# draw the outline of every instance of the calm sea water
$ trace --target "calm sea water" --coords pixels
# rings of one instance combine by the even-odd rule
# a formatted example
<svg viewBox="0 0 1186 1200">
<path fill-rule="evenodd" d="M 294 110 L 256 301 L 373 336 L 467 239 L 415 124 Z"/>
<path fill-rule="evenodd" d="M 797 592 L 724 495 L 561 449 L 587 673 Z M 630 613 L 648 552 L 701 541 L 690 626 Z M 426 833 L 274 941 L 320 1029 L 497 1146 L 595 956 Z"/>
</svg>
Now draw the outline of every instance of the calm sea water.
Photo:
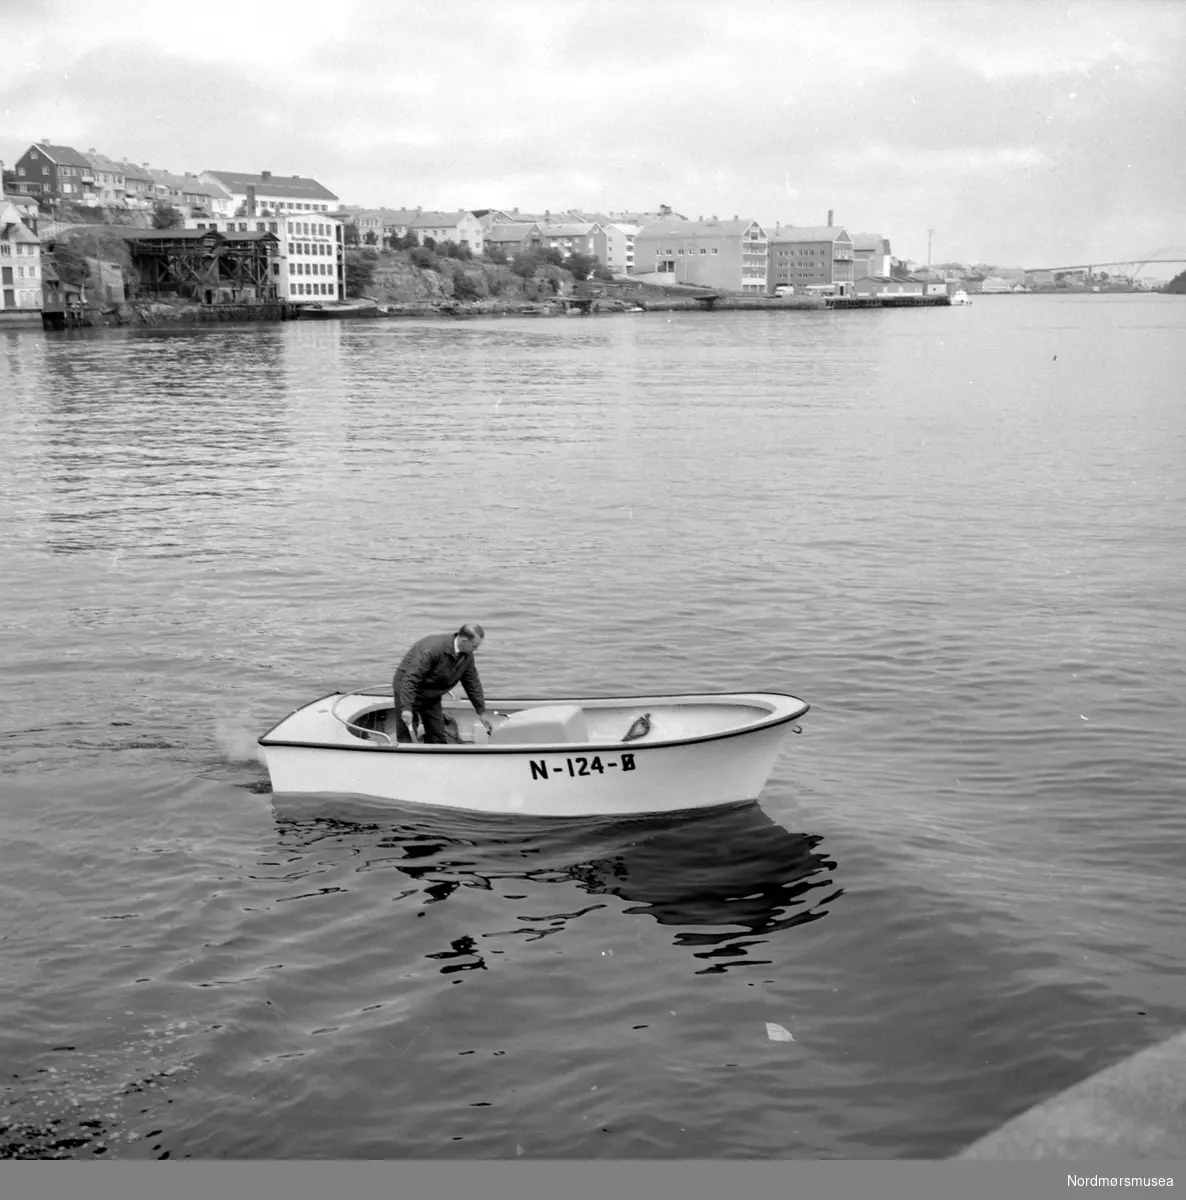
<svg viewBox="0 0 1186 1200">
<path fill-rule="evenodd" d="M 0 542 L 5 620 L 0 635 L 0 1156 L 132 1158 L 878 1158 L 947 1156 L 1033 1102 L 1186 1025 L 1186 834 L 1182 705 L 1186 684 L 1186 304 L 1177 297 L 984 297 L 965 310 L 649 315 L 578 319 L 335 323 L 74 334 L 0 333 Z M 488 694 L 784 689 L 813 703 L 758 804 L 684 820 L 602 823 L 442 816 L 329 796 L 298 801 L 266 793 L 254 739 L 293 707 L 335 688 L 384 683 L 409 641 L 467 619 L 488 627 L 480 664 Z"/>
</svg>

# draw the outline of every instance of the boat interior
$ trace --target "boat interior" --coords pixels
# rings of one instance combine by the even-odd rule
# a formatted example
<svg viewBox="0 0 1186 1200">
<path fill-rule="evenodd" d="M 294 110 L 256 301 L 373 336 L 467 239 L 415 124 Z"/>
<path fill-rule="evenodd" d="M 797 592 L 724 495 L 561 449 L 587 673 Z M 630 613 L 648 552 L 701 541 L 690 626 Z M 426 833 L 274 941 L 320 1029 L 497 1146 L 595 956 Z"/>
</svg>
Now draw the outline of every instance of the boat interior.
<svg viewBox="0 0 1186 1200">
<path fill-rule="evenodd" d="M 487 713 L 493 726 L 489 735 L 467 702 L 446 700 L 442 706 L 446 716 L 456 723 L 457 745 L 614 745 L 664 742 L 719 733 L 751 726 L 772 715 L 770 708 L 732 703 L 645 704 L 641 705 L 554 703 L 513 705 L 493 703 Z M 362 739 L 390 744 L 396 741 L 396 713 L 389 700 L 334 713 L 353 735 Z M 418 727 L 417 740 L 423 735 Z"/>
</svg>

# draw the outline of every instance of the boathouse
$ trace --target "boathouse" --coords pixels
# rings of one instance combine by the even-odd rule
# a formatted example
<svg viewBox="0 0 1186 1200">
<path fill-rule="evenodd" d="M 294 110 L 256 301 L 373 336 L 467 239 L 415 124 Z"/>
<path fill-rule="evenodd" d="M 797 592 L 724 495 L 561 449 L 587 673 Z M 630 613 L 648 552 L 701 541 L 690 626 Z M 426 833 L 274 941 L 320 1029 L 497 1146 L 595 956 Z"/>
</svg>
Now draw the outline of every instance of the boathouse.
<svg viewBox="0 0 1186 1200">
<path fill-rule="evenodd" d="M 187 299 L 204 305 L 265 303 L 277 301 L 279 269 L 278 238 L 270 232 L 219 232 L 213 229 L 195 230 L 173 228 L 162 230 L 122 230 L 134 266 L 140 278 L 139 294 L 144 297 Z"/>
</svg>

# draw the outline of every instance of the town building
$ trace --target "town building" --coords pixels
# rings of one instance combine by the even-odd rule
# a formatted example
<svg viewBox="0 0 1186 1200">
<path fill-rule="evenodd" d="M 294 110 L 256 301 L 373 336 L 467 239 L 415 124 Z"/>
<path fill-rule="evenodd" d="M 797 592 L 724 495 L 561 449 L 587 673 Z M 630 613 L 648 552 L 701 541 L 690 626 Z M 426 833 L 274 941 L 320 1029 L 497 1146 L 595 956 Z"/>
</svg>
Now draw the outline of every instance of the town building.
<svg viewBox="0 0 1186 1200">
<path fill-rule="evenodd" d="M 124 174 L 125 194 L 125 202 L 128 208 L 144 210 L 154 207 L 156 199 L 156 183 L 147 165 L 133 163 L 126 160 L 121 160 Z"/>
<path fill-rule="evenodd" d="M 282 215 L 331 212 L 339 208 L 338 197 L 315 180 L 298 176 L 274 176 L 270 170 L 255 174 L 214 170 L 200 172 L 198 177 L 202 182 L 214 185 L 220 196 L 231 202 L 231 215 L 254 216 L 265 212 Z"/>
<path fill-rule="evenodd" d="M 855 296 L 866 297 L 923 296 L 927 294 L 927 286 L 923 281 L 915 279 L 899 279 L 886 276 L 870 276 L 864 275 L 854 281 L 852 291 Z"/>
<path fill-rule="evenodd" d="M 344 213 L 318 213 L 287 217 L 278 215 L 211 219 L 192 217 L 185 219 L 185 228 L 192 230 L 213 230 L 230 236 L 249 233 L 270 234 L 277 239 L 276 252 L 270 260 L 271 281 L 275 286 L 277 299 L 299 304 L 345 298 L 345 268 Z"/>
<path fill-rule="evenodd" d="M 853 233 L 852 238 L 853 266 L 853 280 L 865 277 L 889 277 L 891 273 L 891 250 L 889 241 L 877 233 Z"/>
<path fill-rule="evenodd" d="M 694 285 L 746 293 L 766 293 L 768 281 L 768 237 L 757 221 L 736 216 L 731 220 L 721 220 L 714 216 L 708 220 L 692 221 L 672 217 L 642 225 L 634 239 L 635 275 L 651 282 Z"/>
<path fill-rule="evenodd" d="M 533 221 L 497 224 L 484 231 L 483 242 L 485 251 L 497 250 L 505 253 L 508 258 L 520 253 L 541 246 L 541 227 Z"/>
<path fill-rule="evenodd" d="M 29 317 L 40 317 L 43 301 L 43 277 L 41 259 L 41 244 L 39 238 L 23 221 L 18 207 L 0 196 L 0 318 L 7 320 L 22 314 Z"/>
<path fill-rule="evenodd" d="M 769 283 L 771 293 L 777 288 L 794 288 L 794 293 L 851 295 L 854 276 L 853 240 L 844 228 L 831 225 L 820 227 L 783 226 L 779 222 L 769 236 Z"/>
<path fill-rule="evenodd" d="M 119 231 L 128 246 L 129 255 L 139 277 L 138 291 L 144 296 L 179 298 L 205 305 L 265 303 L 277 299 L 275 262 L 278 240 L 272 233 L 255 231 L 221 233 L 215 230 L 181 229 L 146 230 L 123 227 Z"/>
<path fill-rule="evenodd" d="M 459 246 L 467 246 L 476 257 L 483 253 L 484 233 L 480 220 L 467 210 L 460 210 L 452 212 L 422 211 L 418 209 L 415 216 L 406 222 L 406 231 L 414 234 L 422 246 L 430 237 L 437 246 L 450 241 Z"/>
<path fill-rule="evenodd" d="M 640 226 L 629 223 L 612 221 L 601 225 L 604 239 L 604 251 L 598 250 L 598 256 L 605 267 L 615 274 L 633 274 L 635 270 L 635 242 Z"/>
<path fill-rule="evenodd" d="M 177 208 L 185 216 L 210 216 L 220 213 L 229 216 L 233 203 L 220 188 L 193 175 L 178 175 L 163 169 L 145 168 L 153 180 L 153 190 L 156 202 L 169 204 Z"/>
<path fill-rule="evenodd" d="M 94 178 L 95 204 L 108 207 L 127 207 L 127 190 L 125 168 L 123 164 L 100 154 L 92 146 L 84 155 L 91 166 Z"/>
<path fill-rule="evenodd" d="M 566 257 L 574 253 L 592 257 L 598 255 L 598 242 L 604 250 L 604 236 L 599 224 L 592 222 L 574 221 L 553 223 L 540 225 L 540 246 L 560 249 Z"/>
<path fill-rule="evenodd" d="M 73 147 L 53 144 L 46 141 L 35 143 L 16 161 L 14 191 L 51 200 L 68 200 L 83 204 L 90 204 L 95 192 L 94 170 L 88 160 Z"/>
</svg>

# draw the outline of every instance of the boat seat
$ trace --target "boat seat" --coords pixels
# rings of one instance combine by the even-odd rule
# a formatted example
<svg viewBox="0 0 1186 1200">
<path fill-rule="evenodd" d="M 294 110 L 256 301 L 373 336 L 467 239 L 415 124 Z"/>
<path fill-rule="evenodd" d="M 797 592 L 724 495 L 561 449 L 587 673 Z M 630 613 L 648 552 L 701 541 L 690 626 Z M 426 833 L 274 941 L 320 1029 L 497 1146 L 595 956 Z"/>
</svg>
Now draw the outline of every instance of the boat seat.
<svg viewBox="0 0 1186 1200">
<path fill-rule="evenodd" d="M 578 705 L 550 705 L 530 708 L 512 714 L 504 721 L 493 729 L 490 739 L 492 744 L 572 743 L 588 742 L 588 736 L 583 712 Z"/>
</svg>

